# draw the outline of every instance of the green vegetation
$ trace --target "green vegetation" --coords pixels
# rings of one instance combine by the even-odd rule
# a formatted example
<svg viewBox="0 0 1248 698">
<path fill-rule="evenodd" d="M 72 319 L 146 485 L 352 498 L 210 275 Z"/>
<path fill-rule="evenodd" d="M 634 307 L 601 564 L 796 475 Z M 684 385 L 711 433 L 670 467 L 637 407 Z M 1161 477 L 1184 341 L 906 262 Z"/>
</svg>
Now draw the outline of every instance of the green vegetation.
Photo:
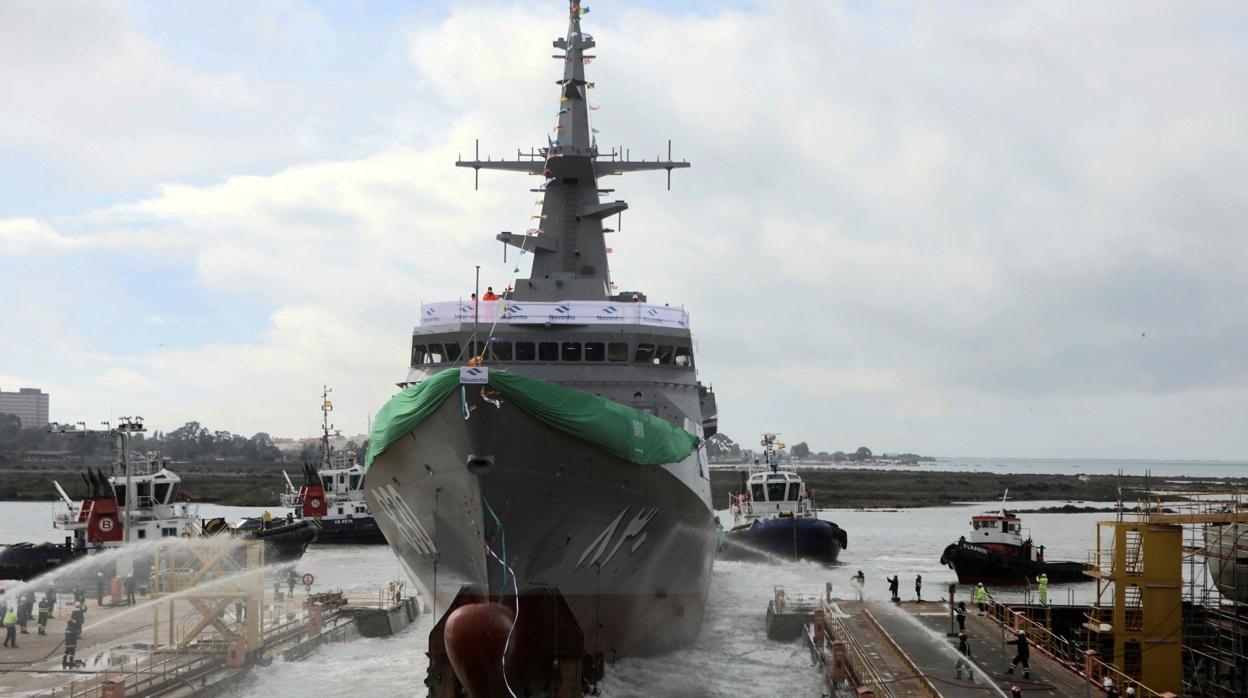
<svg viewBox="0 0 1248 698">
<path fill-rule="evenodd" d="M 962 502 L 997 502 L 1008 487 L 1010 501 L 1031 500 L 1081 500 L 1099 502 L 1116 501 L 1120 484 L 1124 501 L 1131 502 L 1144 497 L 1149 480 L 1141 476 L 1092 475 L 1081 478 L 1077 475 L 930 471 L 865 469 L 799 468 L 799 472 L 808 486 L 814 489 L 816 504 L 822 508 L 890 508 L 939 506 Z M 739 489 L 743 468 L 712 469 L 711 478 L 714 507 L 721 508 L 727 506 L 729 495 Z M 1182 491 L 1217 491 L 1248 485 L 1248 479 L 1165 478 L 1166 482 L 1183 481 Z M 1155 476 L 1150 483 L 1155 488 L 1162 483 Z"/>
</svg>

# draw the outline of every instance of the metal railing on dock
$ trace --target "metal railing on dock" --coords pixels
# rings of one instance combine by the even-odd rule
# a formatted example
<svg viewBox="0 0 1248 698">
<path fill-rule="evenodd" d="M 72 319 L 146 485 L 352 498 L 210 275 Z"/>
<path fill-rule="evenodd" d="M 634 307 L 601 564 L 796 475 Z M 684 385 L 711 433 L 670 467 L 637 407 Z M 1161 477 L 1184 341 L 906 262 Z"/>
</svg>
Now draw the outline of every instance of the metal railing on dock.
<svg viewBox="0 0 1248 698">
<path fill-rule="evenodd" d="M 1111 679 L 1119 692 L 1125 695 L 1126 687 L 1134 687 L 1136 698 L 1162 698 L 1164 694 L 1149 688 L 1121 671 L 1116 667 L 1102 660 L 1094 650 L 1082 649 L 1072 641 L 1054 634 L 1046 624 L 1038 622 L 1028 614 L 1029 609 L 1021 610 L 1011 607 L 987 594 L 986 614 L 988 619 L 998 624 L 1002 631 L 1002 640 L 1007 631 L 1026 631 L 1029 644 L 1083 678 L 1100 691 L 1106 678 Z"/>
</svg>

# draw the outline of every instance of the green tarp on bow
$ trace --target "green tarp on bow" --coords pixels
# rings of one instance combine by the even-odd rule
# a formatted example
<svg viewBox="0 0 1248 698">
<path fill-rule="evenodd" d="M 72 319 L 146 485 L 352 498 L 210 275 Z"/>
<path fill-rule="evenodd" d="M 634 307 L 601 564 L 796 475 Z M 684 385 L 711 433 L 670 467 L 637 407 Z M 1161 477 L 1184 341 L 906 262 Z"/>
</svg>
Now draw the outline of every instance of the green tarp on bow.
<svg viewBox="0 0 1248 698">
<path fill-rule="evenodd" d="M 678 462 L 688 456 L 698 444 L 697 437 L 657 417 L 598 396 L 545 381 L 496 370 L 490 372 L 489 384 L 504 401 L 504 409 L 509 405 L 517 407 L 549 426 L 598 446 L 612 454 L 634 463 L 646 465 Z M 371 435 L 365 465 L 366 469 L 390 446 L 430 416 L 459 388 L 459 368 L 449 368 L 438 373 L 416 386 L 405 389 L 391 399 L 378 414 Z"/>
</svg>

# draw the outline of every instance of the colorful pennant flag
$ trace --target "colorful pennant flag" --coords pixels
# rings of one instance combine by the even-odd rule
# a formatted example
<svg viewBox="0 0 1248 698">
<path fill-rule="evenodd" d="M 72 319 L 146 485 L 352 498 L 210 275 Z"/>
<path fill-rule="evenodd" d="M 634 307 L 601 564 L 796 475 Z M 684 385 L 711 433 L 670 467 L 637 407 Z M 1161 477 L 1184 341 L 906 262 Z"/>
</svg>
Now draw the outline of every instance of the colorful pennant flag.
<svg viewBox="0 0 1248 698">
<path fill-rule="evenodd" d="M 544 220 L 548 217 L 544 214 L 539 214 L 537 215 L 531 216 L 531 219 L 539 219 Z"/>
<path fill-rule="evenodd" d="M 608 254 L 612 254 L 613 252 L 613 248 L 607 247 L 606 249 L 606 253 Z"/>
<path fill-rule="evenodd" d="M 591 128 L 592 133 L 599 133 L 599 130 L 595 128 Z"/>
<path fill-rule="evenodd" d="M 583 58 L 584 65 L 588 65 L 592 63 L 592 59 L 588 58 Z"/>
<path fill-rule="evenodd" d="M 569 102 L 569 98 L 565 96 L 561 96 L 560 99 L 560 103 L 565 103 Z"/>
<path fill-rule="evenodd" d="M 588 89 L 595 89 L 596 87 L 596 83 L 594 82 L 587 82 L 586 84 Z"/>
<path fill-rule="evenodd" d="M 590 106 L 589 109 L 593 111 L 595 111 L 599 110 L 600 107 L 596 106 Z"/>
</svg>

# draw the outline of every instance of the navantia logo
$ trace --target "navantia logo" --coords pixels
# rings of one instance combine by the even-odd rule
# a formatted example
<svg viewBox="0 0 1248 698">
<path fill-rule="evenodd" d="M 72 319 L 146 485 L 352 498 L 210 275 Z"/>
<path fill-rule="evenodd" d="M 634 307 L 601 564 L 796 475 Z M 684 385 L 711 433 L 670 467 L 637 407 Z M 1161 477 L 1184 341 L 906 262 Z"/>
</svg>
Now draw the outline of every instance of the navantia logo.
<svg viewBox="0 0 1248 698">
<path fill-rule="evenodd" d="M 565 315 L 569 313 L 572 307 L 566 304 L 562 304 L 553 309 L 555 314 Z"/>
<path fill-rule="evenodd" d="M 615 314 L 619 312 L 618 308 L 614 306 L 607 306 L 603 308 L 602 313 L 610 315 Z"/>
<path fill-rule="evenodd" d="M 478 377 L 482 375 L 483 371 L 480 367 L 473 367 L 471 368 L 467 368 L 465 372 L 468 376 L 473 377 Z"/>
<path fill-rule="evenodd" d="M 508 303 L 504 309 L 501 317 L 509 319 L 516 316 L 517 313 L 521 313 L 525 309 L 521 305 L 513 303 Z"/>
<path fill-rule="evenodd" d="M 425 309 L 424 313 L 426 317 L 432 317 L 437 313 L 433 307 L 429 307 Z"/>
<path fill-rule="evenodd" d="M 659 315 L 659 311 L 657 311 L 657 309 L 652 308 L 648 310 L 646 314 L 651 317 L 656 317 Z"/>
</svg>

